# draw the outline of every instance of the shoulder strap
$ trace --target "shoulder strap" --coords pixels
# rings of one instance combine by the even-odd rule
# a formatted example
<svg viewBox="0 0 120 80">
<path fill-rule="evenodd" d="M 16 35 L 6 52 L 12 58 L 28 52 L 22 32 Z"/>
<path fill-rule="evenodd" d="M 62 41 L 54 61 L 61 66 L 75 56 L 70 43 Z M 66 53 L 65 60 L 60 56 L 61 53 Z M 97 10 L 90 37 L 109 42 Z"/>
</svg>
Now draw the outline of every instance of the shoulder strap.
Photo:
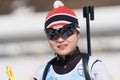
<svg viewBox="0 0 120 80">
<path fill-rule="evenodd" d="M 54 58 L 48 62 L 43 73 L 43 75 L 42 80 L 45 80 L 49 69 L 52 63 L 56 58 L 57 57 Z"/>
<path fill-rule="evenodd" d="M 89 73 L 88 67 L 89 55 L 86 53 L 82 53 L 83 62 L 84 72 L 86 80 L 91 80 Z"/>
</svg>

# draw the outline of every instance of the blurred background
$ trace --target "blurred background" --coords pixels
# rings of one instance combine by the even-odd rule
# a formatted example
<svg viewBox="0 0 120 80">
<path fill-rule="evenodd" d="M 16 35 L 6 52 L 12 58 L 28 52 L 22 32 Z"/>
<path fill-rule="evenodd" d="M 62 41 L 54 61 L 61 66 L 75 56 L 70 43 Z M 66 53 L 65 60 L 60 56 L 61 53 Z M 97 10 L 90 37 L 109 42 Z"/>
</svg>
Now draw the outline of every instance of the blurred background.
<svg viewBox="0 0 120 80">
<path fill-rule="evenodd" d="M 9 65 L 13 69 L 16 80 L 32 80 L 32 78 L 35 72 L 41 64 L 45 62 L 50 60 L 53 56 L 54 58 L 54 53 L 49 46 L 47 39 L 44 32 L 44 20 L 49 10 L 53 9 L 53 4 L 55 0 L 0 0 L 0 80 L 8 80 L 8 77 L 6 73 L 6 67 Z M 84 18 L 83 17 L 83 13 L 82 8 L 85 6 L 93 5 L 95 8 L 95 20 L 90 22 L 91 26 L 91 38 L 92 56 L 102 59 L 110 75 L 111 79 L 112 80 L 120 80 L 120 70 L 119 72 L 120 64 L 120 58 L 119 60 L 120 52 L 120 4 L 120 0 L 61 0 L 65 5 L 65 6 L 70 8 L 74 10 L 77 15 L 78 16 L 81 29 L 81 35 L 78 44 L 82 52 L 87 52 L 86 29 L 86 22 Z"/>
</svg>

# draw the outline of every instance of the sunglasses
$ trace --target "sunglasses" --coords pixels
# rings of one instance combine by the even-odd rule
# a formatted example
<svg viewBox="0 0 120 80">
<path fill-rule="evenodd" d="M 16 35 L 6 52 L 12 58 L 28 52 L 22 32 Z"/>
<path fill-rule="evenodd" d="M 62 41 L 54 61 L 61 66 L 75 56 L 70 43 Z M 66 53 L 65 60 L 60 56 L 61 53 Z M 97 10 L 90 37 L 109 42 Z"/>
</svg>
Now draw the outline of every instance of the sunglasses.
<svg viewBox="0 0 120 80">
<path fill-rule="evenodd" d="M 75 24 L 71 23 L 73 24 L 68 24 L 62 27 L 63 28 L 55 29 L 51 28 L 45 29 L 46 34 L 48 39 L 52 40 L 56 40 L 60 37 L 63 37 L 61 38 L 66 39 L 75 33 L 77 30 L 76 31 L 77 24 Z"/>
</svg>

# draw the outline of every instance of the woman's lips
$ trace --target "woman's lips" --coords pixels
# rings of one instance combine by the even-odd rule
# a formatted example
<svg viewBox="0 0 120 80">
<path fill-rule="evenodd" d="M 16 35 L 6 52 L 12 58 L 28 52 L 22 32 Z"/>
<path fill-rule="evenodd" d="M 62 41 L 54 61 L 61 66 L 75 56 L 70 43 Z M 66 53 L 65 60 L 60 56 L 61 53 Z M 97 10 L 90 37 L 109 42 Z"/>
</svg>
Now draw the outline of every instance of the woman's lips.
<svg viewBox="0 0 120 80">
<path fill-rule="evenodd" d="M 63 45 L 58 45 L 58 48 L 61 50 L 65 49 L 68 45 L 69 44 L 61 44 Z"/>
</svg>

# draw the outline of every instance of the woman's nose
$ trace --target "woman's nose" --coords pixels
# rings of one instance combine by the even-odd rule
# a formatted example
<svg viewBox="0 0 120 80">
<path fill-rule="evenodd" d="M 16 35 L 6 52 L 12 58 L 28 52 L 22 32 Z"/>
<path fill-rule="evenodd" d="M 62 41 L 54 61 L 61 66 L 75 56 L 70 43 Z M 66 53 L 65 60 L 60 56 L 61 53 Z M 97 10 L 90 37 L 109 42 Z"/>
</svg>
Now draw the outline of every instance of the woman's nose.
<svg viewBox="0 0 120 80">
<path fill-rule="evenodd" d="M 60 36 L 57 40 L 58 43 L 61 43 L 65 41 L 66 40 L 61 37 Z"/>
</svg>

